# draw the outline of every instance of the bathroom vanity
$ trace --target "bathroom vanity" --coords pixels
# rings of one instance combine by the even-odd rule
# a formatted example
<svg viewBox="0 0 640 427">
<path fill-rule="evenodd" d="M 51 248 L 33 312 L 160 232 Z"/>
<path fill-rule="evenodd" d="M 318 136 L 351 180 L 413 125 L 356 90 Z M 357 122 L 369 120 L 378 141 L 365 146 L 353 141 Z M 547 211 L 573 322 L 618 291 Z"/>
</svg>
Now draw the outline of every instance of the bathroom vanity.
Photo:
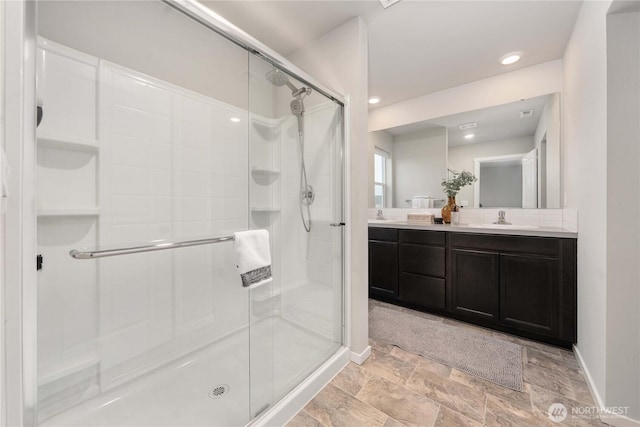
<svg viewBox="0 0 640 427">
<path fill-rule="evenodd" d="M 372 298 L 473 323 L 479 325 L 569 348 L 576 340 L 576 252 L 577 234 L 559 229 L 509 229 L 438 225 L 412 225 L 404 222 L 369 224 L 369 293 Z"/>
</svg>

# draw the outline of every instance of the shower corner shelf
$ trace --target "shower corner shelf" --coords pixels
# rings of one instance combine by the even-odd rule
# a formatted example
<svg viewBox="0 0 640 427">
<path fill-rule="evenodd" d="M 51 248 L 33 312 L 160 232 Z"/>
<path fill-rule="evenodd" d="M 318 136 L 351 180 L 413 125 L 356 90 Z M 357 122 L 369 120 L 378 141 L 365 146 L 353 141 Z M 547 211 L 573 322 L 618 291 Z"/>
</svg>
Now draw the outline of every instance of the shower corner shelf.
<svg viewBox="0 0 640 427">
<path fill-rule="evenodd" d="M 91 208 L 55 208 L 37 209 L 37 217 L 58 217 L 81 216 L 98 216 L 100 213 L 100 209 L 96 207 Z"/>
<path fill-rule="evenodd" d="M 278 176 L 282 173 L 278 170 L 267 169 L 259 168 L 255 168 L 255 167 L 251 169 L 251 173 L 255 175 L 272 176 Z"/>
<path fill-rule="evenodd" d="M 80 137 L 68 135 L 45 133 L 39 133 L 37 136 L 37 140 L 42 147 L 48 148 L 63 149 L 79 151 L 88 151 L 90 152 L 99 150 L 99 141 L 94 139 Z"/>
<path fill-rule="evenodd" d="M 254 213 L 277 213 L 281 211 L 280 207 L 260 206 L 254 206 L 256 207 L 251 207 L 251 212 Z"/>
</svg>

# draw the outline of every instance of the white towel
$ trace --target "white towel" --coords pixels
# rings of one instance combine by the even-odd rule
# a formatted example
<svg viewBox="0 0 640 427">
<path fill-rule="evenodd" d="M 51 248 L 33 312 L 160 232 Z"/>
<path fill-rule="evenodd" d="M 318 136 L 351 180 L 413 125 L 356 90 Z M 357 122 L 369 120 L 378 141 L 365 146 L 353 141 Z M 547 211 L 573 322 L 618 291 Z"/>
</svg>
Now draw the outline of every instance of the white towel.
<svg viewBox="0 0 640 427">
<path fill-rule="evenodd" d="M 239 232 L 234 233 L 234 247 L 236 254 L 237 267 L 242 280 L 243 287 L 249 288 L 253 288 L 272 281 L 271 264 L 271 257 L 269 245 L 269 234 L 267 230 L 251 230 L 247 231 Z"/>
</svg>

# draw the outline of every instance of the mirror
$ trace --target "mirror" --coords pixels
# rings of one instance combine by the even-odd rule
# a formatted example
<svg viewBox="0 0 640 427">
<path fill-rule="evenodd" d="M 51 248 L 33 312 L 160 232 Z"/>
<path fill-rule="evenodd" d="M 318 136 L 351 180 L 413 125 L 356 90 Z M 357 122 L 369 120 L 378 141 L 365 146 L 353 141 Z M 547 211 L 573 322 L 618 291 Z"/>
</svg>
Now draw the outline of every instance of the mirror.
<svg viewBox="0 0 640 427">
<path fill-rule="evenodd" d="M 369 207 L 420 208 L 438 208 L 444 204 L 445 196 L 440 182 L 447 176 L 447 169 L 471 171 L 479 181 L 461 190 L 455 199 L 459 205 L 480 208 L 506 207 L 511 208 L 560 208 L 560 95 L 555 93 L 510 103 L 373 132 L 369 134 L 372 175 L 370 186 Z"/>
</svg>

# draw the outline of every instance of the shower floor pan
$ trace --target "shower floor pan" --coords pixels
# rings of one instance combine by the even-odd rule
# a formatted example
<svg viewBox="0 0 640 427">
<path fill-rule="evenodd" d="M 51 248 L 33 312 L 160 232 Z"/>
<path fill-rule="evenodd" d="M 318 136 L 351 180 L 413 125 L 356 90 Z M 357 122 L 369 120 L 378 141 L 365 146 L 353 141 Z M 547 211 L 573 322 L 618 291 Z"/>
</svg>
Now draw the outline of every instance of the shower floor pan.
<svg viewBox="0 0 640 427">
<path fill-rule="evenodd" d="M 244 329 L 213 344 L 172 365 L 78 405 L 41 422 L 41 426 L 226 426 L 243 426 L 311 373 L 340 348 L 340 344 L 318 334 L 298 326 L 279 317 L 270 317 L 253 325 L 251 346 L 253 354 L 249 370 L 249 329 Z"/>
</svg>

